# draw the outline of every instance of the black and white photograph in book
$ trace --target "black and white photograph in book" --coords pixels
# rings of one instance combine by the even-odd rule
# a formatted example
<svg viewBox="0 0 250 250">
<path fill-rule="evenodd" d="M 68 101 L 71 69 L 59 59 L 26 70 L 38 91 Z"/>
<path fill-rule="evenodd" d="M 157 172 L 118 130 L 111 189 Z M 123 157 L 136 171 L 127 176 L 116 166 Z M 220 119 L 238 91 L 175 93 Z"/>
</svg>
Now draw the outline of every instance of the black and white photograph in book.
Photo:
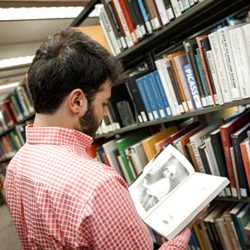
<svg viewBox="0 0 250 250">
<path fill-rule="evenodd" d="M 157 167 L 150 170 L 142 180 L 139 186 L 141 194 L 140 197 L 140 201 L 145 211 L 147 211 L 159 202 L 164 197 L 183 181 L 189 174 L 189 173 L 182 163 L 172 155 L 167 162 Z"/>
</svg>

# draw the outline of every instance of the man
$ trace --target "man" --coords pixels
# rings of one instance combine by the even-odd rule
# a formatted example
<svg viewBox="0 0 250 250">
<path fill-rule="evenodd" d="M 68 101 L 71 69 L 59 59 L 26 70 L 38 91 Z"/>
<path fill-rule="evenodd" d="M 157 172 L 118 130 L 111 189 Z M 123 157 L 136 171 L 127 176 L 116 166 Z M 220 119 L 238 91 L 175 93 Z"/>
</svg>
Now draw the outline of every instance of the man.
<svg viewBox="0 0 250 250">
<path fill-rule="evenodd" d="M 120 63 L 100 45 L 81 33 L 69 29 L 56 34 L 43 44 L 37 51 L 28 73 L 28 81 L 36 113 L 34 124 L 26 127 L 26 143 L 13 158 L 8 168 L 5 186 L 5 192 L 8 205 L 20 238 L 23 249 L 133 249 L 140 250 L 153 249 L 153 244 L 149 231 L 139 217 L 131 200 L 126 183 L 114 170 L 90 158 L 84 150 L 92 144 L 92 138 L 102 119 L 107 113 L 107 106 L 111 93 L 111 86 L 121 71 Z M 190 235 L 190 229 L 187 228 L 173 240 L 166 243 L 160 249 L 185 249 Z"/>
</svg>

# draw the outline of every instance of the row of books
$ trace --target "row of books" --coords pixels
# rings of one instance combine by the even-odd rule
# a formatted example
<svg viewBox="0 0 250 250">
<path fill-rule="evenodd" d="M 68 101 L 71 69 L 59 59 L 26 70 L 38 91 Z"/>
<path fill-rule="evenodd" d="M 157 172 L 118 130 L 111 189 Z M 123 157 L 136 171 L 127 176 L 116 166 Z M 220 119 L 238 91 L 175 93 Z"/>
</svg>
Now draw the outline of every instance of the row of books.
<svg viewBox="0 0 250 250">
<path fill-rule="evenodd" d="M 110 110 L 110 115 L 103 124 L 99 132 L 100 134 L 107 132 L 139 122 L 143 122 L 161 119 L 172 116 L 179 115 L 185 112 L 200 110 L 210 106 L 221 105 L 250 97 L 250 59 L 250 23 L 224 27 L 208 35 L 199 36 L 192 40 L 187 40 L 183 42 L 185 51 L 178 51 L 171 54 L 165 54 L 162 58 L 155 60 L 156 70 L 142 73 L 132 76 L 125 80 L 125 86 L 115 86 L 113 89 L 112 104 L 110 108 L 115 110 Z M 112 114 L 117 114 L 116 118 L 112 118 Z M 121 93 L 125 94 L 121 98 Z M 114 126 L 108 126 L 114 123 Z"/>
<path fill-rule="evenodd" d="M 188 249 L 197 250 L 205 250 L 209 249 L 214 250 L 220 249 L 229 250 L 245 250 L 249 249 L 250 245 L 250 203 L 238 203 L 238 204 L 226 202 L 217 202 L 214 204 L 212 204 L 207 213 L 193 226 L 191 238 Z"/>
<path fill-rule="evenodd" d="M 250 135 L 250 109 L 241 108 L 243 109 L 233 110 L 232 114 L 223 117 L 208 124 L 191 119 L 186 124 L 184 128 L 175 126 L 164 128 L 161 132 L 159 124 L 152 136 L 147 128 L 133 132 L 119 139 L 105 140 L 100 140 L 93 144 L 90 150 L 92 157 L 98 155 L 99 160 L 115 168 L 124 178 L 130 185 L 141 172 L 146 163 L 152 159 L 165 147 L 169 144 L 173 145 L 188 158 L 198 172 L 227 177 L 230 181 L 230 185 L 220 194 L 223 196 L 231 196 L 237 198 L 241 198 L 248 197 L 250 189 L 250 147 L 249 143 Z"/>
<path fill-rule="evenodd" d="M 34 114 L 34 110 L 30 93 L 27 84 L 21 84 L 23 85 L 19 85 L 5 100 L 4 99 L 0 105 L 0 133 L 1 133 L 7 130 L 13 126 L 18 122 L 20 122 L 24 120 Z"/>
<path fill-rule="evenodd" d="M 133 46 L 152 33 L 166 25 L 171 21 L 178 17 L 187 10 L 199 2 L 199 0 L 134 0 L 136 1 L 128 0 L 104 0 L 102 5 L 96 5 L 96 8 L 99 14 L 100 23 L 112 51 L 114 55 L 117 55 L 124 50 Z"/>
<path fill-rule="evenodd" d="M 5 134 L 0 137 L 0 161 L 4 161 L 12 158 L 15 154 L 21 147 L 25 142 L 25 124 L 21 124 L 19 125 L 15 125 L 9 132 Z"/>
</svg>

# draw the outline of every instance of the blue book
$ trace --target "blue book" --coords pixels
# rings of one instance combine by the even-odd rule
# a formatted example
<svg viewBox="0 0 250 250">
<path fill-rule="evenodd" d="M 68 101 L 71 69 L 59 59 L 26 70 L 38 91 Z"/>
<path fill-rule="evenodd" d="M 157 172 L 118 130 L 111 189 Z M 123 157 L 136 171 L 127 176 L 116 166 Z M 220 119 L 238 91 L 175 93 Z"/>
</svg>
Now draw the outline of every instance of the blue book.
<svg viewBox="0 0 250 250">
<path fill-rule="evenodd" d="M 168 115 L 166 116 L 172 116 L 172 114 L 169 104 L 166 94 L 161 81 L 158 71 L 157 70 L 153 72 L 154 77 L 158 85 L 159 91 L 164 104 L 166 114 Z"/>
<path fill-rule="evenodd" d="M 160 109 L 161 105 L 158 102 L 160 101 L 157 98 L 158 96 L 156 92 L 156 88 L 153 86 L 153 82 L 151 78 L 152 78 L 151 75 L 147 74 L 143 76 L 143 83 L 145 87 L 146 91 L 146 94 L 152 107 L 153 111 L 153 115 L 155 120 L 159 119 L 161 118 L 160 113 Z"/>
<path fill-rule="evenodd" d="M 146 26 L 146 28 L 149 34 L 152 34 L 153 32 L 151 24 L 149 19 L 145 8 L 142 0 L 137 0 L 138 2 L 139 7 L 144 21 Z"/>
<path fill-rule="evenodd" d="M 160 92 L 157 81 L 156 80 L 152 71 L 151 73 L 147 74 L 146 77 L 150 86 L 152 91 L 151 90 L 151 95 L 152 95 L 157 108 L 157 113 L 158 111 L 159 118 L 166 118 L 167 116 L 166 112 L 165 111 L 165 106 L 162 98 Z"/>
<path fill-rule="evenodd" d="M 183 66 L 185 74 L 189 87 L 190 91 L 192 95 L 192 97 L 194 101 L 195 106 L 197 110 L 202 109 L 203 109 L 203 107 L 199 92 L 198 88 L 193 72 L 191 65 L 188 63 Z"/>
<path fill-rule="evenodd" d="M 145 108 L 149 118 L 149 120 L 154 120 L 153 111 L 153 109 L 150 103 L 148 98 L 147 97 L 146 91 L 143 81 L 143 77 L 139 77 L 141 78 L 136 79 L 136 83 L 143 101 Z"/>
</svg>

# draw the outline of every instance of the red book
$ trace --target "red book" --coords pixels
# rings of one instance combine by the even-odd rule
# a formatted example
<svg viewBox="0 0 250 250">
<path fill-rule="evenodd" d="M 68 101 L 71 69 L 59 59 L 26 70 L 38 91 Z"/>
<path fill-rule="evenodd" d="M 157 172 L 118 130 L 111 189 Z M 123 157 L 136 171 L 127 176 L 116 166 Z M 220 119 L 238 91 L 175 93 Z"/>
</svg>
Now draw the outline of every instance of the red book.
<svg viewBox="0 0 250 250">
<path fill-rule="evenodd" d="M 7 101 L 6 99 L 2 105 L 4 109 L 5 109 L 9 119 L 11 119 L 14 124 L 15 122 L 16 124 L 17 120 L 13 111 L 10 105 L 10 100 L 7 99 Z"/>
<path fill-rule="evenodd" d="M 250 142 L 248 138 L 247 140 L 241 143 L 240 146 L 242 158 L 244 166 L 246 178 L 248 183 L 248 189 L 250 192 Z"/>
<path fill-rule="evenodd" d="M 133 24 L 128 10 L 126 4 L 124 0 L 119 0 L 120 5 L 124 16 L 129 30 L 131 34 L 132 39 L 135 44 L 139 42 L 138 41 L 135 34 L 135 28 Z"/>
<path fill-rule="evenodd" d="M 232 147 L 231 134 L 234 132 L 245 125 L 245 124 L 249 122 L 250 118 L 250 112 L 249 110 L 237 118 L 221 126 L 220 127 L 220 131 L 222 142 L 225 157 L 228 175 L 229 181 L 230 179 L 230 184 L 233 198 L 234 197 L 236 197 L 240 194 L 237 194 L 236 182 L 236 178 L 234 174 L 232 160 L 231 161 L 230 149 L 231 145 Z"/>
</svg>

